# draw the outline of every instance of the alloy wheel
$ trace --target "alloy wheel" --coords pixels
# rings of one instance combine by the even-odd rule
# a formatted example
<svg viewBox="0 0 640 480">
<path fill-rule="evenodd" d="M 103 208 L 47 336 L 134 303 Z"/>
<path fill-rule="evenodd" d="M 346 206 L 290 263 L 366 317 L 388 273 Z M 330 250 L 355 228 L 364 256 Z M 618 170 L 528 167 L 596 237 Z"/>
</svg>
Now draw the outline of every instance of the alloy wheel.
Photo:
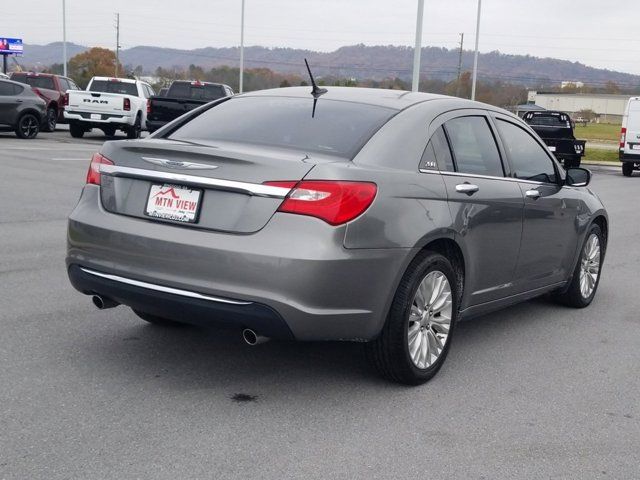
<svg viewBox="0 0 640 480">
<path fill-rule="evenodd" d="M 25 138 L 30 138 L 35 135 L 38 131 L 38 123 L 35 117 L 31 115 L 27 115 L 20 121 L 20 129 Z"/>
<path fill-rule="evenodd" d="M 446 276 L 441 271 L 431 271 L 422 280 L 414 296 L 408 320 L 407 338 L 410 356 L 415 366 L 423 370 L 434 364 L 440 356 L 444 349 L 449 336 L 449 332 L 451 325 L 453 303 L 452 298 L 451 287 Z"/>
<path fill-rule="evenodd" d="M 599 237 L 594 233 L 592 233 L 585 244 L 581 258 L 580 275 L 580 291 L 583 298 L 589 298 L 594 291 L 598 278 L 600 270 L 601 249 Z"/>
</svg>

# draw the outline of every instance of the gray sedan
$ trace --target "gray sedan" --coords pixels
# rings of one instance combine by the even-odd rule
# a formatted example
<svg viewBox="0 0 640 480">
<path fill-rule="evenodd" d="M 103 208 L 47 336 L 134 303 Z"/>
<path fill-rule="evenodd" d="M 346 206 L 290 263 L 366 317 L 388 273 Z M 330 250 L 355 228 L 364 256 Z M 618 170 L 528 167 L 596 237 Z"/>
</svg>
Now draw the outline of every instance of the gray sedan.
<svg viewBox="0 0 640 480">
<path fill-rule="evenodd" d="M 145 140 L 109 142 L 93 157 L 79 203 L 69 218 L 67 267 L 71 283 L 101 308 L 128 305 L 143 319 L 159 326 L 183 323 L 237 327 L 249 345 L 270 339 L 366 341 L 366 352 L 381 374 L 394 381 L 419 385 L 435 375 L 448 353 L 457 322 L 547 293 L 568 306 L 588 307 L 596 293 L 608 236 L 608 216 L 601 202 L 587 187 L 591 174 L 585 169 L 562 169 L 533 130 L 515 116 L 489 105 L 430 94 L 371 89 L 335 88 L 315 97 L 305 88 L 283 88 L 239 95 L 208 104 L 172 122 Z"/>
</svg>

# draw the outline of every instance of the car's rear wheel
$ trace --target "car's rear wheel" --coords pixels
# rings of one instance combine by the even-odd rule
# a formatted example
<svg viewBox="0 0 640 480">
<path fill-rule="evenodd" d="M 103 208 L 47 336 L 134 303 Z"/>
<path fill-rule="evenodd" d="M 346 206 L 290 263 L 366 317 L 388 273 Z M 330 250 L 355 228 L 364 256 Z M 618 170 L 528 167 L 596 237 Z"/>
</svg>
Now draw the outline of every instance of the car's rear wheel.
<svg viewBox="0 0 640 480">
<path fill-rule="evenodd" d="M 139 115 L 138 115 L 133 126 L 127 128 L 127 132 L 126 130 L 128 140 L 129 139 L 135 139 L 140 138 L 141 134 L 141 119 Z"/>
<path fill-rule="evenodd" d="M 574 271 L 571 282 L 567 290 L 562 293 L 556 295 L 557 300 L 566 305 L 576 308 L 583 308 L 588 306 L 592 301 L 596 293 L 599 284 L 601 268 L 605 250 L 605 239 L 600 228 L 597 224 L 592 224 L 587 234 L 581 250 L 580 256 Z"/>
<path fill-rule="evenodd" d="M 70 133 L 73 138 L 82 138 L 85 132 L 85 130 L 82 126 L 75 122 L 70 122 L 69 127 Z"/>
<path fill-rule="evenodd" d="M 165 327 L 178 327 L 185 326 L 185 324 L 164 318 L 143 312 L 139 310 L 132 309 L 135 314 L 140 318 L 145 321 L 152 324 Z"/>
<path fill-rule="evenodd" d="M 106 128 L 102 128 L 102 130 L 105 136 L 112 137 L 116 134 L 115 133 L 116 129 L 113 127 L 104 127 Z"/>
<path fill-rule="evenodd" d="M 425 251 L 412 262 L 402 279 L 396 293 L 385 324 L 378 338 L 366 344 L 367 357 L 381 375 L 393 381 L 405 384 L 416 385 L 426 382 L 436 374 L 442 365 L 449 350 L 457 316 L 458 283 L 451 262 L 440 253 Z"/>
<path fill-rule="evenodd" d="M 632 176 L 634 168 L 634 164 L 631 162 L 623 162 L 622 165 L 622 171 L 623 175 L 628 177 Z"/>
<path fill-rule="evenodd" d="M 58 116 L 58 112 L 55 108 L 51 107 L 47 109 L 47 110 L 45 119 L 43 125 L 42 131 L 47 132 L 54 132 L 56 128 Z"/>
<path fill-rule="evenodd" d="M 40 128 L 40 122 L 36 115 L 29 113 L 24 113 L 19 119 L 15 131 L 16 135 L 20 138 L 25 139 L 32 139 L 36 137 L 39 132 Z"/>
</svg>

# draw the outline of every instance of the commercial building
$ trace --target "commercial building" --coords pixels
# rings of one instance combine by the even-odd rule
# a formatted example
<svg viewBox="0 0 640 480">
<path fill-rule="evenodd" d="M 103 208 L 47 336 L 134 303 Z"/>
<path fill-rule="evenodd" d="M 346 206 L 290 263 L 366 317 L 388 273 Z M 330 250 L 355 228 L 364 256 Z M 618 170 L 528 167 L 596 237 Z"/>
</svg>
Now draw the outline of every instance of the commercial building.
<svg viewBox="0 0 640 480">
<path fill-rule="evenodd" d="M 549 110 L 557 110 L 566 112 L 574 116 L 578 112 L 582 110 L 593 110 L 598 116 L 596 121 L 603 123 L 621 123 L 625 108 L 630 95 L 602 94 L 563 93 L 551 92 L 540 92 L 530 91 L 528 97 L 528 102 L 542 108 Z"/>
</svg>

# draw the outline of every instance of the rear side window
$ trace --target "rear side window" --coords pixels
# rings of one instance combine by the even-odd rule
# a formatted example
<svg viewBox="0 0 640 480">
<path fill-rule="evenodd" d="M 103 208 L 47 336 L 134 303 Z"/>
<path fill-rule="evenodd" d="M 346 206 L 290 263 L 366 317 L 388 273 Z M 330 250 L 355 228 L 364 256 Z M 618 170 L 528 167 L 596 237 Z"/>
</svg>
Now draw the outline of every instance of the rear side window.
<svg viewBox="0 0 640 480">
<path fill-rule="evenodd" d="M 178 128 L 169 138 L 178 140 L 215 142 L 217 141 L 243 143 L 293 149 L 308 153 L 314 152 L 345 157 L 351 159 L 381 126 L 395 114 L 397 110 L 378 106 L 319 98 L 314 108 L 314 98 L 310 95 L 304 98 L 257 96 L 233 97 L 210 108 Z"/>
<path fill-rule="evenodd" d="M 520 179 L 550 183 L 556 183 L 557 179 L 555 169 L 552 161 L 547 154 L 542 146 L 527 132 L 523 129 L 509 122 L 503 120 L 497 119 L 496 124 L 503 144 L 506 150 L 514 170 L 514 176 Z"/>
<path fill-rule="evenodd" d="M 11 83 L 2 81 L 0 81 L 0 95 L 3 96 L 11 96 L 17 94 L 15 86 Z"/>
<path fill-rule="evenodd" d="M 199 100 L 205 100 L 212 101 L 226 96 L 225 88 L 221 85 L 215 85 L 184 83 L 179 83 L 171 86 L 169 92 L 169 97 L 173 96 L 179 98 L 187 98 Z"/>
<path fill-rule="evenodd" d="M 445 127 L 453 152 L 456 167 L 458 172 L 471 174 L 503 177 L 504 173 L 499 152 L 493 135 L 486 118 L 480 116 L 459 117 L 445 123 Z"/>
<path fill-rule="evenodd" d="M 13 74 L 12 80 L 22 83 L 27 84 L 34 88 L 39 88 L 55 90 L 55 86 L 54 81 L 52 77 L 32 76 L 21 74 L 23 75 L 17 75 Z"/>
<path fill-rule="evenodd" d="M 91 83 L 90 91 L 97 92 L 112 93 L 119 94 L 123 94 L 133 96 L 138 96 L 137 85 L 134 83 L 114 81 L 97 80 Z"/>
<path fill-rule="evenodd" d="M 441 171 L 454 171 L 454 167 L 453 160 L 448 142 L 446 136 L 442 127 L 439 127 L 431 138 L 421 160 L 420 167 L 421 170 L 437 169 Z"/>
</svg>

